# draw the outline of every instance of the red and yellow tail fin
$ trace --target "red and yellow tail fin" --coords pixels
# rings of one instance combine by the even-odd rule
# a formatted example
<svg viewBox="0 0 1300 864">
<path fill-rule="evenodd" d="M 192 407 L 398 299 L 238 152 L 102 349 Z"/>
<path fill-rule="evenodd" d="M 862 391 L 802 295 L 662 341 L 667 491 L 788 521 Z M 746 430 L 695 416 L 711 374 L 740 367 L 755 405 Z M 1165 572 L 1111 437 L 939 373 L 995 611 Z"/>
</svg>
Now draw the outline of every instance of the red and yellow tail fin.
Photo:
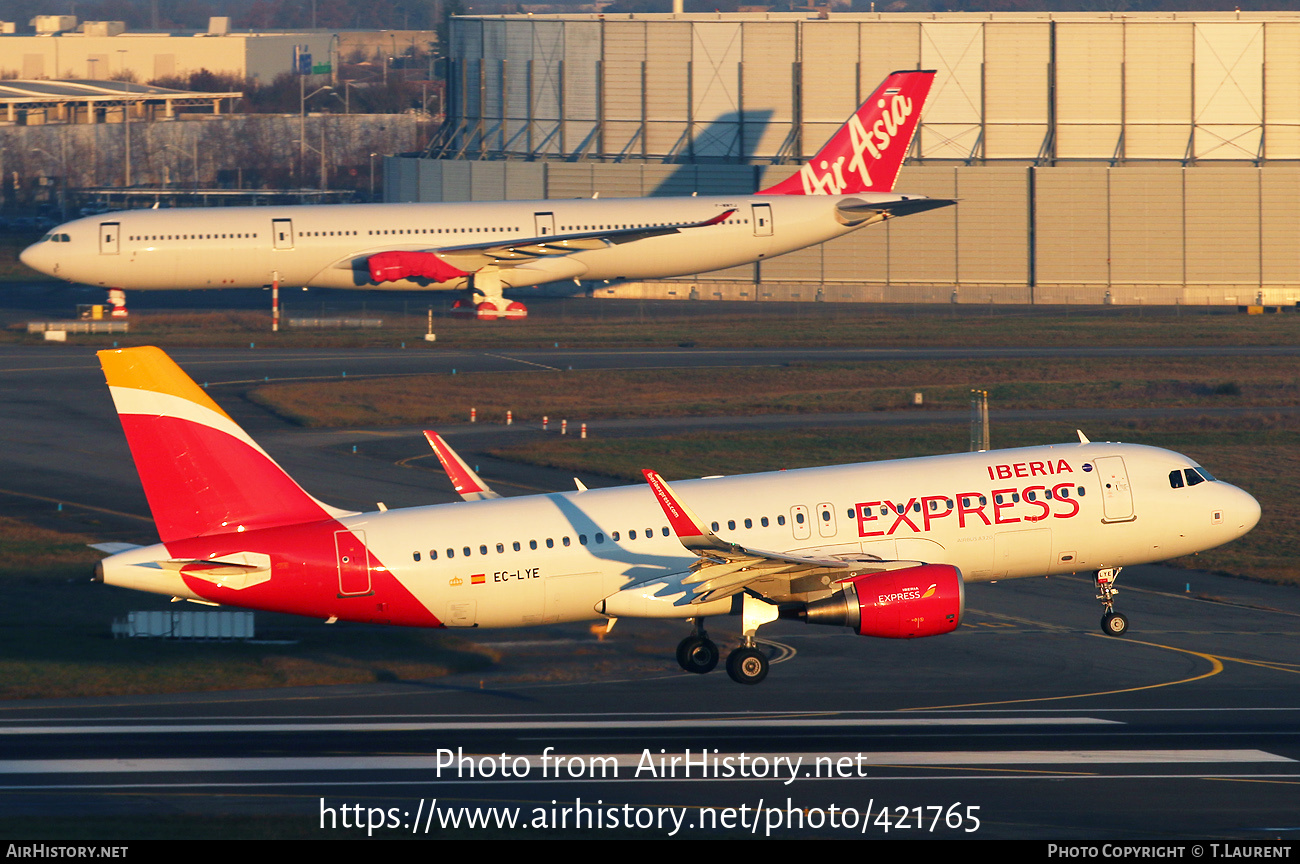
<svg viewBox="0 0 1300 864">
<path fill-rule="evenodd" d="M 98 355 L 162 541 L 323 520 L 345 513 L 312 498 L 162 351 L 152 346 L 101 351 Z"/>
<path fill-rule="evenodd" d="M 917 130 L 921 113 L 936 74 L 933 70 L 892 72 L 815 156 L 797 173 L 759 194 L 835 195 L 874 192 L 887 193 L 892 191 L 899 171 Z"/>
</svg>

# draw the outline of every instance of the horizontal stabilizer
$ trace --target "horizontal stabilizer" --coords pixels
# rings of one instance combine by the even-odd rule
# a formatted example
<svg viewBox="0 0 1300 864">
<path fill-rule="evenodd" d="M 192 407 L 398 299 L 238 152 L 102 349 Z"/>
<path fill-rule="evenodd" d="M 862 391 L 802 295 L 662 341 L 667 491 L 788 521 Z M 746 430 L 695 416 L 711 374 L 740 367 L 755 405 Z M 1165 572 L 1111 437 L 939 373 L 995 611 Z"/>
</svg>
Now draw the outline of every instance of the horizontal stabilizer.
<svg viewBox="0 0 1300 864">
<path fill-rule="evenodd" d="M 107 542 L 105 543 L 88 544 L 90 548 L 112 555 L 138 548 L 142 548 L 139 544 L 135 544 L 120 542 Z"/>
<path fill-rule="evenodd" d="M 836 209 L 837 218 L 843 225 L 856 226 L 878 222 L 890 218 L 910 215 L 955 205 L 957 201 L 950 199 L 936 199 L 919 197 L 904 197 L 894 201 L 878 202 L 869 202 L 856 199 L 847 199 L 840 202 Z"/>
</svg>

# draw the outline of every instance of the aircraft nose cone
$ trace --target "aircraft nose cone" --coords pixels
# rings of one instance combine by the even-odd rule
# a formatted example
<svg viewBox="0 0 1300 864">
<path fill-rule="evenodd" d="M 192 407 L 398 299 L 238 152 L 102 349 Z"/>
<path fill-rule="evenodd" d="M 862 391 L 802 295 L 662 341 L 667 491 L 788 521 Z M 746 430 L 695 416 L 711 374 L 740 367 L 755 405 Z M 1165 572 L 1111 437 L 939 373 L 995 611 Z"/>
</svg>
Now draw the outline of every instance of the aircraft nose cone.
<svg viewBox="0 0 1300 864">
<path fill-rule="evenodd" d="M 19 258 L 24 265 L 45 275 L 53 275 L 51 267 L 52 267 L 48 251 L 49 241 L 43 241 L 28 246 L 20 253 Z"/>
<path fill-rule="evenodd" d="M 1261 506 L 1255 498 L 1243 490 L 1237 490 L 1243 500 L 1239 507 L 1242 534 L 1248 532 L 1256 526 L 1261 516 Z"/>
</svg>

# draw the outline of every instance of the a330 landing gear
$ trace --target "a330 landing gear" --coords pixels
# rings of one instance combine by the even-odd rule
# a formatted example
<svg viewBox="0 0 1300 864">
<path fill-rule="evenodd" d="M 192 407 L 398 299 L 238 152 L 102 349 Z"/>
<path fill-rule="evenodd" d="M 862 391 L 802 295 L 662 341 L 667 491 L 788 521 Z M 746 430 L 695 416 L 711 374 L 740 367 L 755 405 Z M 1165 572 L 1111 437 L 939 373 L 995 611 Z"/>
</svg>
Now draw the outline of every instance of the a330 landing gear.
<svg viewBox="0 0 1300 864">
<path fill-rule="evenodd" d="M 677 661 L 683 670 L 697 674 L 705 674 L 712 671 L 718 665 L 720 653 L 715 643 L 709 640 L 703 628 L 703 619 L 695 621 L 695 631 L 677 646 L 676 655 Z"/>
<path fill-rule="evenodd" d="M 499 270 L 495 265 L 489 265 L 472 274 L 465 298 L 456 301 L 452 308 L 452 315 L 456 317 L 472 317 L 481 320 L 511 319 L 515 320 L 527 318 L 527 308 L 522 302 L 507 302 L 503 296 L 503 287 Z"/>
<path fill-rule="evenodd" d="M 1108 568 L 1096 571 L 1095 577 L 1098 592 L 1097 599 L 1102 601 L 1104 608 L 1104 613 L 1101 620 L 1101 629 L 1104 635 L 1121 636 L 1127 632 L 1128 626 L 1127 618 L 1113 609 L 1114 597 L 1119 591 L 1113 586 L 1123 568 Z"/>
</svg>

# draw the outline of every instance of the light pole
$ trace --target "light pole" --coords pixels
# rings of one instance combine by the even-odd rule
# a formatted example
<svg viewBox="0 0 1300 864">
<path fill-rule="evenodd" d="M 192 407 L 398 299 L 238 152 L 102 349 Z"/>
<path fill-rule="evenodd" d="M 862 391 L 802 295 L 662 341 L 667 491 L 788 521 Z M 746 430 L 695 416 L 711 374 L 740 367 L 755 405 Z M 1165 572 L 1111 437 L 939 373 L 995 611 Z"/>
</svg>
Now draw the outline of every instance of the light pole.
<svg viewBox="0 0 1300 864">
<path fill-rule="evenodd" d="M 55 156 L 42 148 L 36 147 L 31 147 L 29 151 L 41 153 L 48 157 L 51 161 L 60 161 L 60 175 L 57 179 L 58 201 L 61 219 L 66 221 L 67 212 L 65 188 L 66 190 L 66 157 L 60 160 L 56 160 Z"/>
<path fill-rule="evenodd" d="M 300 182 L 305 179 L 305 165 L 306 151 L 309 149 L 316 150 L 307 144 L 305 131 L 306 101 L 323 92 L 329 92 L 346 105 L 346 101 L 329 85 L 323 85 L 309 94 L 302 93 L 300 105 L 300 155 L 299 170 Z M 327 185 L 324 146 L 324 124 L 322 120 L 322 134 L 321 147 L 319 151 L 321 158 L 321 189 L 325 190 Z M 304 77 L 300 76 L 300 91 L 305 91 L 305 85 L 301 84 Z"/>
<path fill-rule="evenodd" d="M 374 161 L 378 154 L 373 152 L 369 154 L 370 162 L 370 177 L 369 200 L 373 203 L 375 196 L 375 161 Z"/>
<path fill-rule="evenodd" d="M 131 156 L 130 113 L 131 106 L 129 95 L 131 91 L 131 82 L 125 74 L 125 62 L 127 49 L 116 49 L 120 57 L 119 70 L 126 88 L 127 98 L 123 100 L 123 113 L 125 148 L 124 169 L 124 186 L 128 188 L 132 185 Z"/>
</svg>

